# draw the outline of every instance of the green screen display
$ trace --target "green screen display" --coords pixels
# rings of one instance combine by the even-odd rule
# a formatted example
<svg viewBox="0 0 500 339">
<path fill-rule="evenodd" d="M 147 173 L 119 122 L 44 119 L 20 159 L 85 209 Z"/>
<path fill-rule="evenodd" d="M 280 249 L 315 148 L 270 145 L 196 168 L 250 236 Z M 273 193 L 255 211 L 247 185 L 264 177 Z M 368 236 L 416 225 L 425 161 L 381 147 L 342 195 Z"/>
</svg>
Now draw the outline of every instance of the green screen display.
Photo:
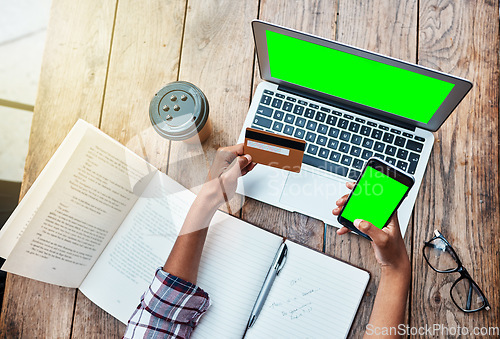
<svg viewBox="0 0 500 339">
<path fill-rule="evenodd" d="M 369 166 L 367 166 L 365 171 L 354 190 L 342 213 L 342 217 L 352 222 L 357 219 L 362 219 L 370 222 L 375 226 L 382 229 L 409 188 L 401 183 Z"/>
<path fill-rule="evenodd" d="M 428 123 L 437 110 L 453 88 L 454 84 L 393 66 L 382 63 L 277 33 L 266 29 L 266 35 L 271 76 L 275 78 L 360 104 L 423 123 Z"/>
</svg>

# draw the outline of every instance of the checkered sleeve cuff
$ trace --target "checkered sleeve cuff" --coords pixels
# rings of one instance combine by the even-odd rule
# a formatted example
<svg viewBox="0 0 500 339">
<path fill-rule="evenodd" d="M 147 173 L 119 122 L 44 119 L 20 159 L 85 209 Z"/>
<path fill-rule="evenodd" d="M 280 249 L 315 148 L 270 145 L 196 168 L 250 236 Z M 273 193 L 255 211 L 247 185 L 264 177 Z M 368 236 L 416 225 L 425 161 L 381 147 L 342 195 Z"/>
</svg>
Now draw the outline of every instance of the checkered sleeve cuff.
<svg viewBox="0 0 500 339">
<path fill-rule="evenodd" d="M 154 316 L 167 321 L 180 324 L 184 324 L 194 328 L 198 323 L 201 316 L 206 312 L 210 305 L 209 295 L 203 290 L 196 285 L 170 274 L 166 273 L 161 268 L 156 271 L 155 277 L 149 288 L 145 293 L 142 302 L 142 306 Z"/>
</svg>

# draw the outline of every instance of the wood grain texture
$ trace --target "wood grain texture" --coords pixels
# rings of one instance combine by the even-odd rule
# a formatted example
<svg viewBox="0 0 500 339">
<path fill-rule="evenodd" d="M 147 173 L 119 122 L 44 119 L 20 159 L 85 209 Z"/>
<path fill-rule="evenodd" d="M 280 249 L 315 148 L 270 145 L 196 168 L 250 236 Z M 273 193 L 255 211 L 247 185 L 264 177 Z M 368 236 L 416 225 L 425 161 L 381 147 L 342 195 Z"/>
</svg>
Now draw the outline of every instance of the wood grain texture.
<svg viewBox="0 0 500 339">
<path fill-rule="evenodd" d="M 105 131 L 162 170 L 195 192 L 204 180 L 217 148 L 236 143 L 253 91 L 260 79 L 254 60 L 254 49 L 250 20 L 258 18 L 333 39 L 467 78 L 474 83 L 474 88 L 436 135 L 436 142 L 415 208 L 414 221 L 408 229 L 405 241 L 412 254 L 413 272 L 409 322 L 411 326 L 428 326 L 435 323 L 450 327 L 497 326 L 500 322 L 499 294 L 500 276 L 498 148 L 499 50 L 498 1 L 435 0 L 371 1 L 351 0 L 250 0 L 246 1 L 212 0 L 143 1 L 131 0 L 115 0 L 84 2 L 54 0 L 31 134 L 22 191 L 24 195 L 77 119 L 82 118 Z M 0 338 L 18 338 L 121 337 L 125 327 L 96 306 L 80 292 L 9 275 L 0 320 Z M 214 128 L 212 135 L 202 146 L 191 146 L 178 142 L 170 143 L 151 130 L 148 114 L 149 102 L 155 92 L 168 82 L 176 80 L 179 71 L 179 79 L 193 82 L 206 93 L 210 102 L 210 115 Z M 488 297 L 493 310 L 465 316 L 450 300 L 449 289 L 459 274 L 438 274 L 428 268 L 421 255 L 423 241 L 430 238 L 435 228 L 440 229 L 456 249 L 466 267 Z M 323 223 L 299 214 L 288 212 L 247 198 L 240 213 L 244 220 L 318 250 L 323 246 Z M 354 235 L 336 236 L 334 227 L 326 231 L 326 253 L 370 271 L 372 277 L 349 336 L 353 338 L 361 337 L 370 315 L 379 279 L 379 269 L 369 243 Z M 239 215 L 238 206 L 242 200 L 235 199 L 232 203 L 233 214 Z"/>
<path fill-rule="evenodd" d="M 402 1 L 394 0 L 379 1 L 375 0 L 363 1 L 358 1 L 340 0 L 338 9 L 339 15 L 337 27 L 337 35 L 336 39 L 341 42 L 410 62 L 416 63 L 416 50 L 417 38 L 416 34 L 417 26 L 417 0 L 406 0 Z"/>
<path fill-rule="evenodd" d="M 256 17 L 258 1 L 223 1 L 197 0 L 188 2 L 184 39 L 182 50 L 179 80 L 191 82 L 200 88 L 208 98 L 210 109 L 210 117 L 213 127 L 211 136 L 202 144 L 189 145 L 182 142 L 172 142 L 171 147 L 168 174 L 173 178 L 196 193 L 205 180 L 217 148 L 236 144 L 248 108 L 251 85 L 253 54 L 253 40 L 251 32 L 250 21 Z M 231 210 L 235 215 L 239 215 L 241 197 L 235 196 L 231 202 Z"/>
<path fill-rule="evenodd" d="M 500 322 L 500 302 L 498 290 L 500 284 L 499 265 L 499 225 L 498 160 L 498 84 L 499 75 L 498 52 L 499 48 L 498 1 L 438 1 L 422 0 L 420 4 L 419 48 L 418 52 L 420 64 L 469 79 L 475 86 L 437 133 L 434 148 L 415 211 L 415 223 L 418 230 L 415 234 L 413 268 L 413 284 L 411 318 L 412 326 L 431 325 L 435 323 L 450 327 L 465 326 L 472 330 L 473 326 L 498 326 Z M 491 310 L 468 315 L 458 310 L 451 300 L 449 291 L 458 274 L 438 274 L 429 268 L 422 256 L 423 241 L 431 239 L 434 228 L 440 230 L 454 247 L 467 270 L 485 293 L 492 306 Z"/>
<path fill-rule="evenodd" d="M 401 1 L 397 0 L 385 1 L 356 1 L 340 0 L 338 12 L 337 33 L 337 40 L 351 45 L 412 62 L 416 62 L 417 6 L 417 0 Z M 347 234 L 339 237 L 336 233 L 337 228 L 329 227 L 326 233 L 326 252 L 349 263 L 369 271 L 371 275 L 371 279 L 364 297 L 361 302 L 358 312 L 351 329 L 349 337 L 358 338 L 362 336 L 368 322 L 380 279 L 380 269 L 373 252 L 370 242 L 365 239 L 353 234 Z M 410 252 L 412 247 L 412 226 L 411 221 L 405 236 L 406 249 Z"/>
<path fill-rule="evenodd" d="M 116 1 L 112 0 L 85 2 L 76 2 L 64 0 L 54 0 L 52 6 L 37 98 L 33 118 L 28 156 L 26 162 L 21 197 L 25 194 L 43 168 L 79 117 L 98 127 L 101 112 L 102 98 L 105 81 Z M 9 274 L 7 279 L 6 288 L 0 321 L 0 336 L 11 338 L 33 338 L 37 337 L 58 338 L 70 338 L 70 333 L 74 306 L 75 290 L 42 283 Z"/>
<path fill-rule="evenodd" d="M 174 1 L 168 2 L 157 0 L 142 1 L 136 0 L 120 0 L 117 8 L 112 47 L 100 129 L 122 143 L 161 170 L 165 171 L 168 159 L 169 141 L 163 138 L 154 131 L 149 118 L 149 104 L 151 99 L 158 90 L 166 84 L 176 80 L 178 71 L 180 51 L 186 5 L 185 1 Z M 73 333 L 74 338 L 84 338 L 108 336 L 121 337 L 125 330 L 125 325 L 118 321 L 91 302 L 79 291 L 74 318 Z"/>
<path fill-rule="evenodd" d="M 140 1 L 136 0 L 122 0 L 118 4 L 112 50 L 102 116 L 101 129 L 114 138 L 160 169 L 165 170 L 168 158 L 169 141 L 156 133 L 152 127 L 149 116 L 149 104 L 155 93 L 168 83 L 177 80 L 186 4 L 185 0 L 168 2 L 157 0 Z"/>
<path fill-rule="evenodd" d="M 290 28 L 299 30 L 329 38 L 335 38 L 337 1 L 319 1 L 315 0 L 295 1 L 280 0 L 272 1 L 262 0 L 260 7 L 259 19 Z M 280 235 L 285 236 L 294 241 L 320 251 L 323 249 L 324 226 L 323 222 L 298 213 L 289 212 L 247 197 L 242 210 L 242 218 L 246 221 Z M 260 79 L 256 61 L 254 76 L 254 90 Z"/>
<path fill-rule="evenodd" d="M 77 301 L 74 314 L 72 338 L 122 338 L 126 329 L 126 325 L 122 323 L 96 305 L 81 292 L 77 290 Z M 137 305 L 140 301 L 139 299 Z"/>
</svg>

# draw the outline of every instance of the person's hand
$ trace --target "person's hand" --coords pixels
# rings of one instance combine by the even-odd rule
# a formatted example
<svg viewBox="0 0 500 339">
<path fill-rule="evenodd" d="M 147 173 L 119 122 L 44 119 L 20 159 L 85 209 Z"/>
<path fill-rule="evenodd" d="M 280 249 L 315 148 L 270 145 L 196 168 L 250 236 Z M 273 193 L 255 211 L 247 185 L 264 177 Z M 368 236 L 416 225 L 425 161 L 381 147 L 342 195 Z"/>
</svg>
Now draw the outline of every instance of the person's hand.
<svg viewBox="0 0 500 339">
<path fill-rule="evenodd" d="M 243 153 L 243 144 L 238 144 L 233 146 L 219 148 L 216 154 L 205 184 L 203 185 L 202 192 L 210 195 L 217 207 L 224 203 L 225 199 L 229 200 L 234 196 L 237 185 L 237 179 L 250 171 L 255 167 L 256 163 L 253 163 L 250 155 Z"/>
<path fill-rule="evenodd" d="M 377 261 L 381 264 L 382 268 L 389 269 L 395 269 L 401 272 L 408 272 L 410 268 L 410 264 L 403 239 L 401 234 L 397 215 L 397 211 L 395 211 L 386 227 L 379 229 L 368 221 L 359 219 L 354 220 L 354 226 L 367 235 L 373 240 L 372 243 Z M 348 193 L 336 201 L 337 207 L 331 212 L 335 215 L 339 215 L 348 198 Z M 337 234 L 342 235 L 351 231 L 347 228 L 343 227 L 337 231 Z M 355 187 L 355 182 L 349 182 L 345 185 L 351 190 Z"/>
</svg>

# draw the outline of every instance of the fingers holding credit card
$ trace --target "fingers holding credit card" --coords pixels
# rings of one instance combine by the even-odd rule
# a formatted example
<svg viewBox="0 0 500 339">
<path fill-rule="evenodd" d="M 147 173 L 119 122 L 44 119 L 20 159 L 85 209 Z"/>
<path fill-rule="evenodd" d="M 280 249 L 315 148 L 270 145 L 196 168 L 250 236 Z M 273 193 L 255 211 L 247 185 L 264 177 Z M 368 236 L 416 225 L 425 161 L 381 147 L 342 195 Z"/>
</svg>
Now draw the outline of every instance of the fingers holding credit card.
<svg viewBox="0 0 500 339">
<path fill-rule="evenodd" d="M 262 164 L 294 172 L 300 172 L 306 141 L 290 137 L 280 135 L 251 128 L 247 128 L 245 133 L 244 154 L 251 154 L 253 162 Z"/>
</svg>

